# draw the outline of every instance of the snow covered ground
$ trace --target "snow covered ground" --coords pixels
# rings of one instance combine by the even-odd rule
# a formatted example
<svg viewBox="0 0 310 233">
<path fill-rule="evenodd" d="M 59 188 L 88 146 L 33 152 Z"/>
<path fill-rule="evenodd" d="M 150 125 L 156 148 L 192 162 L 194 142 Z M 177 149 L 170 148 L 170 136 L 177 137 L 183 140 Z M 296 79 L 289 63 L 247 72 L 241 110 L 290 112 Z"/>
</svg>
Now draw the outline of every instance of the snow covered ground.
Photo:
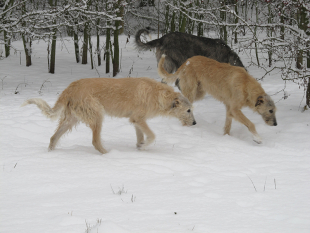
<svg viewBox="0 0 310 233">
<path fill-rule="evenodd" d="M 265 124 L 260 116 L 247 109 L 243 111 L 255 125 L 263 140 L 261 146 L 255 143 L 245 126 L 233 121 L 231 136 L 222 136 L 225 114 L 224 105 L 207 95 L 202 101 L 194 103 L 194 114 L 198 125 L 184 128 L 177 119 L 155 118 L 149 121 L 149 125 L 156 135 L 156 142 L 145 151 L 138 151 L 135 147 L 136 139 L 134 127 L 125 119 L 107 117 L 103 125 L 102 138 L 109 153 L 101 156 L 92 146 L 91 130 L 82 124 L 60 140 L 56 150 L 48 153 L 47 146 L 57 124 L 44 117 L 36 106 L 32 105 L 21 108 L 21 104 L 28 98 L 39 97 L 53 105 L 61 92 L 74 80 L 90 77 L 107 77 L 104 66 L 91 70 L 89 65 L 76 64 L 73 52 L 73 43 L 69 39 L 65 44 L 58 42 L 56 61 L 56 74 L 47 74 L 46 44 L 42 41 L 33 43 L 33 66 L 25 67 L 24 54 L 17 53 L 0 61 L 0 175 L 1 179 L 0 194 L 0 233 L 40 233 L 61 232 L 65 233 L 90 232 L 94 233 L 183 232 L 236 232 L 240 233 L 273 232 L 289 233 L 310 232 L 310 111 L 300 112 L 304 104 L 303 93 L 296 84 L 288 83 L 286 90 L 290 97 L 282 101 L 283 92 L 272 96 L 278 108 L 277 115 L 278 127 L 272 127 Z M 132 36 L 127 44 L 125 36 L 121 38 L 122 56 L 120 77 L 139 77 L 146 76 L 158 80 L 156 59 L 153 51 L 139 53 L 135 50 Z M 283 80 L 276 74 L 265 78 L 261 86 L 271 95 L 283 89 Z M 264 74 L 251 66 L 248 71 L 257 79 Z M 22 42 L 15 42 L 14 46 L 22 51 Z M 243 62 L 247 64 L 246 57 L 241 55 Z"/>
</svg>

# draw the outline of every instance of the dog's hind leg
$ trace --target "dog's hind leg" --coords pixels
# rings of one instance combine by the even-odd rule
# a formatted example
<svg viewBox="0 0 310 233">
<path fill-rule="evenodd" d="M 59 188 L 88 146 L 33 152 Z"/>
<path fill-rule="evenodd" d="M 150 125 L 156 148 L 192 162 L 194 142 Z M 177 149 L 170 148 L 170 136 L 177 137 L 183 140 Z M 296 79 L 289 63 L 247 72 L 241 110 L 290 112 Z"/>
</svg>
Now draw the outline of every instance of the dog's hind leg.
<svg viewBox="0 0 310 233">
<path fill-rule="evenodd" d="M 97 118 L 96 119 L 93 123 L 89 125 L 93 132 L 93 136 L 92 143 L 96 150 L 97 149 L 100 153 L 104 154 L 108 152 L 103 148 L 101 141 L 101 137 L 100 137 L 102 125 L 103 118 L 101 114 L 98 114 Z"/>
<path fill-rule="evenodd" d="M 149 145 L 155 140 L 155 135 L 148 126 L 146 122 L 144 121 L 138 121 L 140 122 L 135 122 L 135 127 L 139 129 L 136 129 L 138 142 L 137 143 L 137 148 L 142 150 L 146 148 Z M 139 139 L 141 139 L 141 133 L 142 135 L 145 134 L 146 136 L 146 140 L 144 143 L 144 141 L 139 143 Z"/>
<path fill-rule="evenodd" d="M 136 134 L 137 138 L 137 143 L 136 145 L 139 149 L 139 145 L 141 148 L 141 145 L 143 145 L 145 141 L 144 142 L 144 137 L 143 133 L 138 126 L 135 125 Z"/>
<path fill-rule="evenodd" d="M 252 134 L 253 135 L 253 139 L 256 143 L 260 144 L 262 143 L 262 139 L 261 138 L 257 132 L 254 124 L 242 113 L 240 109 L 233 109 L 231 112 L 235 120 L 236 120 L 245 125 L 249 130 Z"/>
<path fill-rule="evenodd" d="M 69 130 L 71 130 L 73 126 L 77 124 L 78 122 L 78 120 L 74 117 L 71 115 L 67 115 L 66 114 L 65 119 L 60 119 L 58 127 L 54 135 L 51 137 L 49 147 L 48 149 L 49 151 L 54 150 L 57 143 L 61 136 Z"/>
<path fill-rule="evenodd" d="M 232 114 L 231 114 L 229 106 L 226 105 L 226 119 L 224 129 L 224 135 L 227 134 L 229 135 L 230 133 L 232 121 Z"/>
</svg>

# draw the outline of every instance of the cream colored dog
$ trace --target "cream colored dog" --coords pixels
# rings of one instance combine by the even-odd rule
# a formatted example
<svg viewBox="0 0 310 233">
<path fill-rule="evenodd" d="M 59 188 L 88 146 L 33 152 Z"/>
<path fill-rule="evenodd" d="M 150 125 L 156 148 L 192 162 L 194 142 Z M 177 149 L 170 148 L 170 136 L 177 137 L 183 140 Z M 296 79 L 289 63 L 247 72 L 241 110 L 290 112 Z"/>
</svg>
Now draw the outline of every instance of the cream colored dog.
<svg viewBox="0 0 310 233">
<path fill-rule="evenodd" d="M 136 130 L 137 142 L 137 148 L 143 149 L 155 140 L 155 136 L 148 126 L 145 120 L 158 116 L 170 116 L 178 118 L 184 125 L 195 125 L 196 123 L 192 111 L 192 104 L 180 93 L 174 92 L 173 88 L 161 83 L 148 78 L 123 78 L 119 79 L 105 78 L 90 78 L 79 80 L 71 83 L 61 94 L 53 108 L 50 107 L 44 100 L 35 98 L 27 100 L 22 106 L 29 104 L 36 104 L 48 118 L 55 119 L 59 118 L 59 124 L 55 133 L 50 140 L 49 151 L 54 149 L 60 137 L 75 125 L 81 121 L 91 128 L 93 132 L 93 145 L 97 150 L 103 154 L 108 152 L 102 147 L 100 136 L 101 128 L 104 115 L 109 115 L 115 117 L 124 117 L 129 118 L 130 122 L 134 124 Z M 143 139 L 146 134 L 146 141 Z"/>
<path fill-rule="evenodd" d="M 276 109 L 275 105 L 269 95 L 267 95 L 261 86 L 253 77 L 248 74 L 244 68 L 233 66 L 227 63 L 220 63 L 212 59 L 202 56 L 195 56 L 189 59 L 173 74 L 169 74 L 163 67 L 165 56 L 163 55 L 158 65 L 158 72 L 163 81 L 169 83 L 175 82 L 183 94 L 191 102 L 201 99 L 208 93 L 218 100 L 224 103 L 226 107 L 226 121 L 224 129 L 224 134 L 229 134 L 231 128 L 232 118 L 247 126 L 249 130 L 253 135 L 253 140 L 258 143 L 262 142 L 261 138 L 256 131 L 255 126 L 240 110 L 244 107 L 248 107 L 260 114 L 266 123 L 271 126 L 276 126 L 277 123 L 275 115 Z"/>
</svg>

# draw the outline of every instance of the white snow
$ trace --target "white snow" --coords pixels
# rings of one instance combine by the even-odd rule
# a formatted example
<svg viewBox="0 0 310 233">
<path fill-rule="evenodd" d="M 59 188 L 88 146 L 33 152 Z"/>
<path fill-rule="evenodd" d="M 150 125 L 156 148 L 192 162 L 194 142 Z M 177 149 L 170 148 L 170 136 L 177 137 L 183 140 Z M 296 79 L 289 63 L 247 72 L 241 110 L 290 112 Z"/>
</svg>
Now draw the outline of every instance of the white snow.
<svg viewBox="0 0 310 233">
<path fill-rule="evenodd" d="M 202 101 L 194 103 L 194 114 L 198 125 L 184 128 L 176 118 L 155 118 L 149 121 L 149 125 L 156 135 L 156 141 L 145 151 L 138 151 L 135 147 L 136 139 L 134 127 L 125 119 L 107 117 L 103 123 L 102 140 L 109 153 L 101 156 L 92 146 L 91 130 L 82 124 L 60 140 L 56 150 L 48 153 L 47 146 L 57 124 L 44 117 L 36 106 L 31 105 L 21 108 L 21 104 L 28 98 L 43 98 L 52 106 L 61 92 L 74 80 L 90 77 L 107 77 L 104 65 L 91 71 L 90 65 L 75 64 L 73 40 L 68 39 L 65 45 L 59 42 L 57 46 L 56 71 L 54 75 L 47 73 L 46 43 L 33 41 L 32 57 L 33 65 L 26 68 L 24 54 L 18 52 L 6 59 L 0 60 L 0 138 L 1 173 L 0 205 L 0 233 L 39 233 L 70 232 L 114 233 L 210 232 L 247 233 L 273 232 L 290 233 L 295 232 L 306 233 L 310 231 L 310 111 L 300 112 L 305 102 L 303 91 L 295 84 L 287 82 L 287 100 L 281 100 L 283 92 L 272 96 L 284 86 L 279 74 L 266 77 L 262 84 L 265 91 L 276 101 L 278 126 L 272 127 L 265 124 L 260 116 L 247 109 L 242 110 L 255 125 L 264 143 L 259 145 L 254 142 L 246 127 L 233 120 L 231 136 L 223 136 L 225 110 L 224 105 L 207 95 Z M 159 80 L 154 52 L 136 52 L 132 37 L 127 45 L 125 37 L 121 37 L 122 55 L 120 78 L 128 76 L 135 77 L 147 76 Z M 257 79 L 263 75 L 261 70 L 250 67 L 249 72 Z M 22 42 L 16 42 L 12 45 L 22 50 Z M 245 57 L 240 58 L 247 64 Z"/>
<path fill-rule="evenodd" d="M 190 64 L 190 62 L 188 60 L 186 63 L 186 66 Z"/>
</svg>

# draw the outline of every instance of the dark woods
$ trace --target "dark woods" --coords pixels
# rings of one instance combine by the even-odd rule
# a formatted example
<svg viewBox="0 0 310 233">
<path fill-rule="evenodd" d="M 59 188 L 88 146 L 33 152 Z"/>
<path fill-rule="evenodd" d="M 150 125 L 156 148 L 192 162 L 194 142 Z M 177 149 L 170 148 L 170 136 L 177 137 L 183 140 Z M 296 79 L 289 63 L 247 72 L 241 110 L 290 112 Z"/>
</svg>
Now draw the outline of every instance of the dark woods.
<svg viewBox="0 0 310 233">
<path fill-rule="evenodd" d="M 310 27 L 309 18 L 310 12 L 308 0 L 275 0 L 271 1 L 263 0 L 224 0 L 220 1 L 200 0 L 189 1 L 185 0 L 132 0 L 90 0 L 86 1 L 74 0 L 50 0 L 46 1 L 36 0 L 0 0 L 0 43 L 3 49 L 0 59 L 10 56 L 14 48 L 11 41 L 18 40 L 23 41 L 27 67 L 32 65 L 31 55 L 33 40 L 43 40 L 48 41 L 47 56 L 48 72 L 52 73 L 56 72 L 55 59 L 57 55 L 56 46 L 56 41 L 68 37 L 73 38 L 75 55 L 72 57 L 77 63 L 88 64 L 93 68 L 104 65 L 107 73 L 112 71 L 114 76 L 119 72 L 120 60 L 120 52 L 118 36 L 122 34 L 133 35 L 141 28 L 150 27 L 158 37 L 171 32 L 177 31 L 195 35 L 223 39 L 237 54 L 246 53 L 250 60 L 249 66 L 258 66 L 265 71 L 264 78 L 274 71 L 281 71 L 283 81 L 292 81 L 299 85 L 305 92 L 307 97 L 307 105 L 310 106 Z"/>
</svg>

